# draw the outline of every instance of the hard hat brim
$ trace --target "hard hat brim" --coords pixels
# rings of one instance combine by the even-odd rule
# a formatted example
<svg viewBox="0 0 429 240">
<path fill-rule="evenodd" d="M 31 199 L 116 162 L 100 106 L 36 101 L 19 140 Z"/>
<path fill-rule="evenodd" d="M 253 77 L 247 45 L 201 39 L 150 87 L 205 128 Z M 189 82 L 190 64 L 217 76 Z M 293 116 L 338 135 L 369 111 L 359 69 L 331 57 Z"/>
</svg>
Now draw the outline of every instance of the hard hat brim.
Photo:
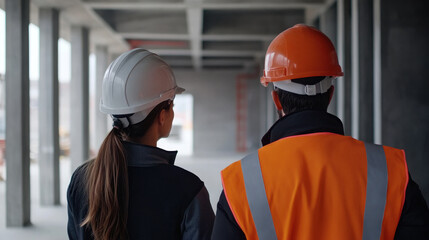
<svg viewBox="0 0 429 240">
<path fill-rule="evenodd" d="M 175 92 L 175 94 L 180 94 L 184 92 L 185 91 L 187 90 L 181 87 L 177 86 Z"/>
</svg>

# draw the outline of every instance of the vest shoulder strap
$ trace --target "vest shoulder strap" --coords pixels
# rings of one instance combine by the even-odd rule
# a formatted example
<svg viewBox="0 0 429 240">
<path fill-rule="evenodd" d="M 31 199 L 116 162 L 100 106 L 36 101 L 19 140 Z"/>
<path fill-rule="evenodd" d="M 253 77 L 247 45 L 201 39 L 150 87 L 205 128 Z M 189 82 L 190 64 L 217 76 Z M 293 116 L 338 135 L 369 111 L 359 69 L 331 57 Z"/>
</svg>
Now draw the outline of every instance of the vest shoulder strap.
<svg viewBox="0 0 429 240">
<path fill-rule="evenodd" d="M 363 228 L 363 240 L 376 239 L 380 239 L 387 195 L 388 177 L 386 157 L 383 147 L 384 146 L 367 143 L 365 143 L 366 154 L 367 158 L 367 178 L 366 197 L 364 217 Z"/>
<path fill-rule="evenodd" d="M 267 197 L 258 154 L 258 151 L 257 151 L 248 155 L 243 159 L 242 158 L 241 164 L 246 193 L 251 213 L 258 237 L 259 239 L 270 240 L 277 240 L 276 233 Z"/>
</svg>

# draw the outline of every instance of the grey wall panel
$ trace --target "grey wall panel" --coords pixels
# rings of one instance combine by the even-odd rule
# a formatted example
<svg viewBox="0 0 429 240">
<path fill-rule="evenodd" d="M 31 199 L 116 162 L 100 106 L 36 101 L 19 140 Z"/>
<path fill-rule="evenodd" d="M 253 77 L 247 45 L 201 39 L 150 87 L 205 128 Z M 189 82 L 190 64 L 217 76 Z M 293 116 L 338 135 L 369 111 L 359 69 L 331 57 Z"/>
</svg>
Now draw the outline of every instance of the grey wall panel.
<svg viewBox="0 0 429 240">
<path fill-rule="evenodd" d="M 396 0 L 381 0 L 381 37 L 382 113 L 382 143 L 391 146 L 405 149 L 410 172 L 413 179 L 417 181 L 427 200 L 429 196 L 429 156 L 429 101 L 428 94 L 429 84 L 427 71 L 429 67 L 428 55 L 429 57 L 429 15 L 427 11 L 429 4 L 428 0 L 417 0 L 410 4 L 406 4 L 402 1 Z"/>
<path fill-rule="evenodd" d="M 327 35 L 334 45 L 335 46 L 337 46 L 337 4 L 335 3 L 328 8 L 321 18 L 322 19 L 321 23 L 320 30 Z M 335 93 L 328 108 L 328 112 L 334 114 L 336 114 L 337 110 L 337 98 Z M 340 79 L 336 81 L 342 81 L 344 80 Z M 334 85 L 336 84 L 335 82 Z"/>
<path fill-rule="evenodd" d="M 236 148 L 236 98 L 235 77 L 242 72 L 234 70 L 206 70 L 198 72 L 183 69 L 174 71 L 179 85 L 187 89 L 185 93 L 193 94 L 194 106 L 193 118 L 194 152 L 195 156 L 202 155 L 220 155 L 227 153 L 235 152 Z"/>
</svg>

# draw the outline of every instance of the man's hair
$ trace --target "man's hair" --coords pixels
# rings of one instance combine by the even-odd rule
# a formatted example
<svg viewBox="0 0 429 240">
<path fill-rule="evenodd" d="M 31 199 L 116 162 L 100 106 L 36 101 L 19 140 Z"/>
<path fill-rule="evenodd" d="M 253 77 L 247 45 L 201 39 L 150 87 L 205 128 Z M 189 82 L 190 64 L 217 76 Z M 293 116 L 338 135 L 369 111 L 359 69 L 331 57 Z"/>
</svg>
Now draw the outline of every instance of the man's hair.
<svg viewBox="0 0 429 240">
<path fill-rule="evenodd" d="M 290 114 L 296 112 L 307 110 L 316 110 L 327 111 L 328 106 L 330 101 L 330 95 L 333 90 L 332 86 L 326 93 L 318 94 L 313 96 L 301 95 L 296 94 L 282 90 L 283 89 L 276 88 L 279 98 L 281 104 L 285 113 L 286 114 Z M 326 77 L 310 77 L 308 78 L 293 79 L 292 82 L 299 83 L 305 85 L 313 85 L 319 82 Z"/>
</svg>

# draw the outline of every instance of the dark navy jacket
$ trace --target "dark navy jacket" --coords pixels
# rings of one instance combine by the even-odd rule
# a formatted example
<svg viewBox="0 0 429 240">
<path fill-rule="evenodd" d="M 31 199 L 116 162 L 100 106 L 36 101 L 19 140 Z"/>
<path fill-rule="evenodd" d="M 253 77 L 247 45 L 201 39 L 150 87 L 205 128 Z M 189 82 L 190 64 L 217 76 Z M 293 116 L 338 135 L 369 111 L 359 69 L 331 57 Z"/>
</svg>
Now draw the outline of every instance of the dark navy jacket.
<svg viewBox="0 0 429 240">
<path fill-rule="evenodd" d="M 282 138 L 297 135 L 321 132 L 329 132 L 344 135 L 342 122 L 338 118 L 328 113 L 320 111 L 304 111 L 285 116 L 276 122 L 262 139 L 262 144 L 266 145 Z M 429 240 L 429 211 L 426 203 L 417 184 L 410 177 L 406 192 L 406 197 L 401 217 L 395 235 L 395 239 L 400 240 L 410 239 L 417 240 Z M 223 192 L 222 191 L 218 204 L 212 238 L 214 240 L 246 240 L 245 235 L 237 223 L 233 215 Z"/>
<path fill-rule="evenodd" d="M 124 142 L 128 164 L 129 184 L 129 207 L 127 227 L 130 239 L 155 239 L 159 240 L 188 239 L 210 239 L 214 218 L 214 214 L 209 201 L 209 196 L 203 182 L 195 175 L 183 169 L 173 165 L 177 152 L 166 151 L 159 148 Z M 75 171 L 71 179 L 67 194 L 68 206 L 68 234 L 70 239 L 93 239 L 91 229 L 79 226 L 88 212 L 88 200 L 85 185 L 84 164 Z"/>
</svg>

